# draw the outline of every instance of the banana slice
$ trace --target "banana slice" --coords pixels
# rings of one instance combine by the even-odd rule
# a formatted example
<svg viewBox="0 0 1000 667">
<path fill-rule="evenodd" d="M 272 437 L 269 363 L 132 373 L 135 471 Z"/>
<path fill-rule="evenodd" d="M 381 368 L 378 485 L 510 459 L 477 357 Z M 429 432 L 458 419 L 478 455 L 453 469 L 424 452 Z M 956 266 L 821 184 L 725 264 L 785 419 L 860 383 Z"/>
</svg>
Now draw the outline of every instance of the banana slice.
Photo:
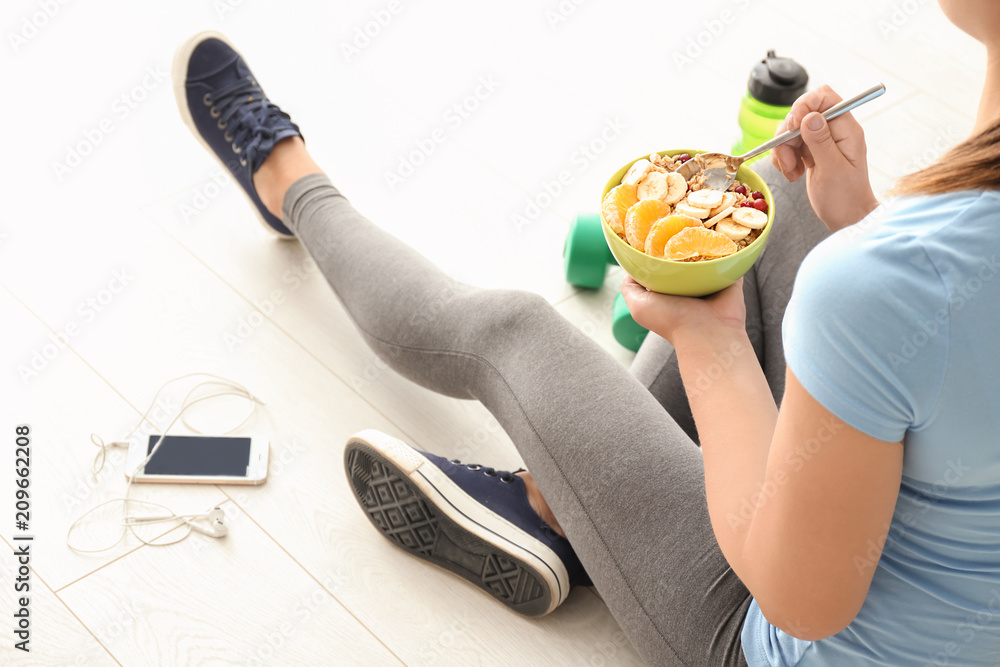
<svg viewBox="0 0 1000 667">
<path fill-rule="evenodd" d="M 709 212 L 723 203 L 723 193 L 719 191 L 708 189 L 702 189 L 690 193 L 687 198 L 687 203 L 692 206 L 705 209 Z"/>
<path fill-rule="evenodd" d="M 768 215 L 754 208 L 746 207 L 740 207 L 735 210 L 732 215 L 734 221 L 739 224 L 752 229 L 763 229 L 767 223 Z"/>
<path fill-rule="evenodd" d="M 714 226 L 719 222 L 728 217 L 737 208 L 730 206 L 732 207 L 727 208 L 703 222 L 703 227 L 710 228 Z"/>
<path fill-rule="evenodd" d="M 730 218 L 726 218 L 719 220 L 715 226 L 715 231 L 724 235 L 733 241 L 739 241 L 745 238 L 750 234 L 751 229 L 736 223 Z"/>
<path fill-rule="evenodd" d="M 723 200 L 721 204 L 710 211 L 710 218 L 714 218 L 720 214 L 724 210 L 728 208 L 735 207 L 739 200 L 739 195 L 733 192 L 727 192 L 723 194 Z"/>
<path fill-rule="evenodd" d="M 637 195 L 639 200 L 648 199 L 655 199 L 662 200 L 667 197 L 669 190 L 667 175 L 658 171 L 650 171 L 641 181 L 638 185 L 637 190 Z"/>
<path fill-rule="evenodd" d="M 673 205 L 681 201 L 687 193 L 687 181 L 682 175 L 676 172 L 665 173 L 668 189 L 668 194 L 662 199 L 665 203 Z"/>
<path fill-rule="evenodd" d="M 637 161 L 631 166 L 622 180 L 622 184 L 633 185 L 638 185 L 653 167 L 649 160 L 644 158 Z"/>
<path fill-rule="evenodd" d="M 686 215 L 701 220 L 705 220 L 708 216 L 709 212 L 707 209 L 695 207 L 690 205 L 685 202 L 680 202 L 676 207 L 674 212 L 677 214 Z"/>
</svg>

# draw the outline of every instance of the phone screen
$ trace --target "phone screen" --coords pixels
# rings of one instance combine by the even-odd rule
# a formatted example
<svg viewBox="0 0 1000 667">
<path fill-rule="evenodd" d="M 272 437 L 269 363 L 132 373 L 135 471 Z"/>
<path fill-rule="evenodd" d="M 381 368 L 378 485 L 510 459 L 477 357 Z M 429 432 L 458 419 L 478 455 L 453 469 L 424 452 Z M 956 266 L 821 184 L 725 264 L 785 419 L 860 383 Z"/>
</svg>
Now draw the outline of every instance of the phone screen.
<svg viewBox="0 0 1000 667">
<path fill-rule="evenodd" d="M 211 476 L 247 477 L 250 459 L 251 439 L 240 437 L 168 436 L 164 437 L 160 447 L 145 466 L 144 473 L 148 475 Z M 160 436 L 151 434 L 146 452 L 148 457 Z"/>
</svg>

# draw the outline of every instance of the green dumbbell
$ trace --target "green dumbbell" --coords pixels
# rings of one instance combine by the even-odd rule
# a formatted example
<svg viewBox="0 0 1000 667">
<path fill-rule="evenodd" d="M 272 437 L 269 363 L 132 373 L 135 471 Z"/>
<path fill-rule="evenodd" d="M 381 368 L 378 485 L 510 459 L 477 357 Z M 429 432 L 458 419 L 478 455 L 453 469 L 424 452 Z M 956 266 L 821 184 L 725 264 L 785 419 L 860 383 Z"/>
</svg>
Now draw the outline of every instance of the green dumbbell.
<svg viewBox="0 0 1000 667">
<path fill-rule="evenodd" d="M 637 323 L 631 315 L 622 293 L 620 291 L 614 300 L 612 330 L 615 338 L 622 346 L 634 352 L 638 350 L 649 331 Z"/>
<path fill-rule="evenodd" d="M 597 214 L 582 214 L 577 216 L 571 226 L 564 245 L 563 253 L 566 281 L 575 286 L 596 289 L 602 287 L 606 274 L 608 265 L 617 263 L 608 246 L 603 233 L 601 217 Z"/>
</svg>

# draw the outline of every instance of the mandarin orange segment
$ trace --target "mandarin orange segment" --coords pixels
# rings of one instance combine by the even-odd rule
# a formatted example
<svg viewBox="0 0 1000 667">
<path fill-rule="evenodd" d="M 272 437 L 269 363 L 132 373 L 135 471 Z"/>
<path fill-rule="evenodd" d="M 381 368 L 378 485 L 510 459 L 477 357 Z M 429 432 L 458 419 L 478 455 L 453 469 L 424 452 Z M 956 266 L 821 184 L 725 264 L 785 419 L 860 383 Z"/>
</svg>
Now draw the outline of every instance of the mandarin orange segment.
<svg viewBox="0 0 1000 667">
<path fill-rule="evenodd" d="M 602 203 L 602 212 L 605 222 L 619 235 L 624 234 L 624 222 L 626 213 L 630 207 L 638 202 L 637 185 L 622 184 L 610 190 L 605 197 Z"/>
<path fill-rule="evenodd" d="M 688 227 L 703 227 L 702 222 L 695 218 L 679 214 L 673 214 L 660 219 L 654 223 L 645 239 L 644 252 L 649 255 L 660 258 L 664 257 L 664 247 L 672 237 L 682 230 Z"/>
<path fill-rule="evenodd" d="M 678 232 L 665 245 L 665 259 L 680 261 L 698 257 L 706 259 L 710 259 L 728 256 L 736 252 L 738 248 L 734 242 L 722 234 L 701 226 L 685 228 Z"/>
<path fill-rule="evenodd" d="M 647 199 L 639 201 L 628 209 L 625 216 L 624 229 L 627 242 L 637 250 L 644 251 L 646 238 L 653 224 L 660 219 L 670 214 L 671 206 L 658 199 Z"/>
</svg>

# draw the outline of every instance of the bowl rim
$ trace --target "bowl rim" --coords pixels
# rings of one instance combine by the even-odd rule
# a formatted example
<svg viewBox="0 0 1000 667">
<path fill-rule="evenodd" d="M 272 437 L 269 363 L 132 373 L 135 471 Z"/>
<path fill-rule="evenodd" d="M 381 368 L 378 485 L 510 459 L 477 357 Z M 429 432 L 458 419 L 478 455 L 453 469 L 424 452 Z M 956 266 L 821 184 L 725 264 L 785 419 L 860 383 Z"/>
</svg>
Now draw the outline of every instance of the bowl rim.
<svg viewBox="0 0 1000 667">
<path fill-rule="evenodd" d="M 687 265 L 710 265 L 729 261 L 744 253 L 763 241 L 770 234 L 774 219 L 774 208 L 772 194 L 770 188 L 760 175 L 753 171 L 748 165 L 744 163 L 736 174 L 739 181 L 739 174 L 745 169 L 754 173 L 764 186 L 762 191 L 768 204 L 768 219 L 760 235 L 751 243 L 728 256 L 707 260 L 702 260 L 695 262 L 684 262 L 650 255 L 632 246 L 626 241 L 622 240 L 604 219 L 603 202 L 608 192 L 622 183 L 620 176 L 617 183 L 613 183 L 615 176 L 609 177 L 601 196 L 600 218 L 603 226 L 606 230 L 605 236 L 609 241 L 611 237 L 616 239 L 625 247 L 641 255 L 646 260 L 665 263 L 670 266 Z M 693 156 L 709 152 L 704 150 L 682 149 L 668 149 L 659 151 L 652 151 L 662 156 L 672 156 L 687 153 Z M 632 160 L 618 170 L 623 172 L 622 177 L 632 165 L 642 159 L 647 159 L 653 153 L 647 153 Z"/>
</svg>

